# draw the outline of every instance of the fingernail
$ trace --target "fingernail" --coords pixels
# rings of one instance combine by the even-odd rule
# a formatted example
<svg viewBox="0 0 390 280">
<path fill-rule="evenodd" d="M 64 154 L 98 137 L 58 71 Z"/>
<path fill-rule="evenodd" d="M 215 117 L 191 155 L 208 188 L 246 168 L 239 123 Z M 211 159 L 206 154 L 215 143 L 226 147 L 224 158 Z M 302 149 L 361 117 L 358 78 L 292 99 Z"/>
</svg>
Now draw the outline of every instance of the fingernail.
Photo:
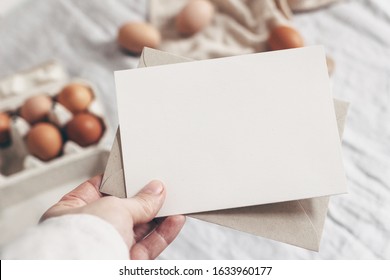
<svg viewBox="0 0 390 280">
<path fill-rule="evenodd" d="M 162 183 L 159 181 L 156 180 L 152 181 L 145 186 L 143 190 L 144 193 L 155 195 L 158 195 L 162 193 L 164 188 L 163 187 Z"/>
</svg>

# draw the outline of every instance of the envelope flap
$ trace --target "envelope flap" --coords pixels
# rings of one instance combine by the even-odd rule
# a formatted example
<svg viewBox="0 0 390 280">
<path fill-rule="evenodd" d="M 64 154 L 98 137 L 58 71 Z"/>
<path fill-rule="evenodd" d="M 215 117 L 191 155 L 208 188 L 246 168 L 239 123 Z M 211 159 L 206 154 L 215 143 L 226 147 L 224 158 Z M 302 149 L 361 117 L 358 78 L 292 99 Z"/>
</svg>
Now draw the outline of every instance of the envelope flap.
<svg viewBox="0 0 390 280">
<path fill-rule="evenodd" d="M 318 233 L 298 201 L 291 201 L 287 202 L 278 203 L 240 208 L 230 209 L 226 210 L 192 214 L 191 217 L 235 229 L 252 234 L 274 240 L 297 246 L 316 251 L 319 249 L 319 238 Z M 320 200 L 322 198 L 316 198 Z"/>
<path fill-rule="evenodd" d="M 121 198 L 126 198 L 126 193 L 124 176 L 121 150 L 120 133 L 119 127 L 118 127 L 116 135 L 107 163 L 106 168 L 104 173 L 100 190 L 103 193 L 115 196 Z"/>
<path fill-rule="evenodd" d="M 138 67 L 138 68 L 156 66 L 170 64 L 174 64 L 192 61 L 191 59 L 180 56 L 170 54 L 170 53 L 165 52 L 145 47 L 141 55 L 140 60 Z"/>
<path fill-rule="evenodd" d="M 303 210 L 312 224 L 317 234 L 318 242 L 321 240 L 324 225 L 327 211 L 329 201 L 329 197 L 322 197 L 320 198 L 306 199 L 297 201 L 301 204 L 302 210 Z M 342 141 L 342 137 L 344 130 L 345 122 L 348 110 L 349 105 L 347 102 L 335 99 L 334 104 L 336 115 L 337 122 L 340 141 Z M 323 213 L 323 215 L 318 215 L 318 213 Z"/>
</svg>

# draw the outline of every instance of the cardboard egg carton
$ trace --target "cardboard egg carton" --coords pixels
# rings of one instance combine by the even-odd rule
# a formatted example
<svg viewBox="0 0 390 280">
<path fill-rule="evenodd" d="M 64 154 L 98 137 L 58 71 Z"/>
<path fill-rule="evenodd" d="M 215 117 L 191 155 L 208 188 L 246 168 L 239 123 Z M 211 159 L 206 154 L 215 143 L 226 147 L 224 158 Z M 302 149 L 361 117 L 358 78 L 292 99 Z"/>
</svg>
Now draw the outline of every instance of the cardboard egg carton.
<svg viewBox="0 0 390 280">
<path fill-rule="evenodd" d="M 109 153 L 103 146 L 108 131 L 103 109 L 97 98 L 97 89 L 91 82 L 76 78 L 70 78 L 60 63 L 55 61 L 51 61 L 33 69 L 15 74 L 0 81 L 0 112 L 8 112 L 11 116 L 11 127 L 10 131 L 11 143 L 6 147 L 0 147 L 0 209 L 14 204 L 22 200 L 30 197 L 40 192 L 64 184 L 66 180 L 74 182 L 76 178 L 84 179 L 103 172 Z M 97 144 L 86 147 L 82 147 L 73 141 L 65 140 L 61 154 L 57 157 L 49 161 L 43 161 L 28 152 L 25 139 L 31 127 L 28 122 L 19 115 L 18 111 L 27 98 L 40 94 L 45 94 L 53 98 L 54 105 L 48 115 L 48 121 L 61 129 L 73 118 L 73 114 L 66 108 L 54 100 L 55 96 L 60 92 L 63 87 L 70 83 L 77 83 L 82 84 L 90 88 L 94 94 L 94 98 L 87 111 L 101 119 L 104 129 L 103 135 Z"/>
</svg>

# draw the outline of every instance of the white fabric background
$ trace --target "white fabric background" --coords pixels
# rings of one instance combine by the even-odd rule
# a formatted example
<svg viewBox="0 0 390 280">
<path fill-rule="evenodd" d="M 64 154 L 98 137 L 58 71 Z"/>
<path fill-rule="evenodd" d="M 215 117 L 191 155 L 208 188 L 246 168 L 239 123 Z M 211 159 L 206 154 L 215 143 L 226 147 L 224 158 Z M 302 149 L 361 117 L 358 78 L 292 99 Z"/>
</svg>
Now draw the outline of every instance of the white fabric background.
<svg viewBox="0 0 390 280">
<path fill-rule="evenodd" d="M 317 11 L 296 15 L 293 22 L 302 33 L 308 44 L 323 44 L 337 63 L 333 78 L 334 97 L 350 101 L 351 105 L 344 136 L 343 152 L 350 194 L 332 198 L 320 252 L 316 253 L 198 221 L 189 219 L 184 229 L 176 241 L 161 255 L 162 259 L 352 259 L 375 259 L 390 258 L 390 71 L 390 3 L 385 0 L 372 1 L 358 0 L 339 4 Z M 113 75 L 112 71 L 136 66 L 137 58 L 127 56 L 120 51 L 115 41 L 118 26 L 127 20 L 139 20 L 147 17 L 148 2 L 140 0 L 102 1 L 72 0 L 53 1 L 47 0 L 28 1 L 4 17 L 0 22 L 0 77 L 35 65 L 49 59 L 56 58 L 63 62 L 73 76 L 83 77 L 96 83 L 100 91 L 112 128 L 117 124 Z"/>
</svg>

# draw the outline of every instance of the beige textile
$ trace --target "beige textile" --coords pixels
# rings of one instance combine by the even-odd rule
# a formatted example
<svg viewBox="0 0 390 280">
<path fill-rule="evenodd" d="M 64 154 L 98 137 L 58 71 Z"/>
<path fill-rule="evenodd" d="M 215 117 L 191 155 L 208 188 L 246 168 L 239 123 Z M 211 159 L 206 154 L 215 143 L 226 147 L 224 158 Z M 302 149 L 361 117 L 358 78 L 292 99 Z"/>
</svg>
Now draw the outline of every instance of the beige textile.
<svg viewBox="0 0 390 280">
<path fill-rule="evenodd" d="M 268 25 L 275 21 L 288 24 L 288 21 L 278 9 L 274 1 L 270 0 L 209 0 L 215 5 L 216 13 L 210 25 L 200 32 L 190 37 L 183 37 L 179 35 L 175 28 L 175 17 L 188 1 L 184 0 L 151 0 L 150 7 L 150 22 L 161 31 L 163 40 L 159 49 L 172 53 L 194 59 L 204 59 L 236 55 L 263 51 L 267 50 L 266 39 L 267 41 L 269 30 Z"/>
<path fill-rule="evenodd" d="M 163 40 L 159 48 L 161 50 L 175 54 L 198 60 L 243 54 L 263 51 L 267 51 L 267 40 L 270 28 L 274 24 L 281 24 L 292 25 L 289 19 L 291 16 L 291 10 L 296 11 L 304 11 L 322 7 L 327 4 L 330 4 L 340 0 L 209 0 L 216 7 L 216 13 L 210 25 L 200 32 L 190 37 L 183 37 L 176 31 L 175 24 L 175 17 L 188 2 L 190 0 L 150 0 L 150 22 L 161 31 Z"/>
</svg>

